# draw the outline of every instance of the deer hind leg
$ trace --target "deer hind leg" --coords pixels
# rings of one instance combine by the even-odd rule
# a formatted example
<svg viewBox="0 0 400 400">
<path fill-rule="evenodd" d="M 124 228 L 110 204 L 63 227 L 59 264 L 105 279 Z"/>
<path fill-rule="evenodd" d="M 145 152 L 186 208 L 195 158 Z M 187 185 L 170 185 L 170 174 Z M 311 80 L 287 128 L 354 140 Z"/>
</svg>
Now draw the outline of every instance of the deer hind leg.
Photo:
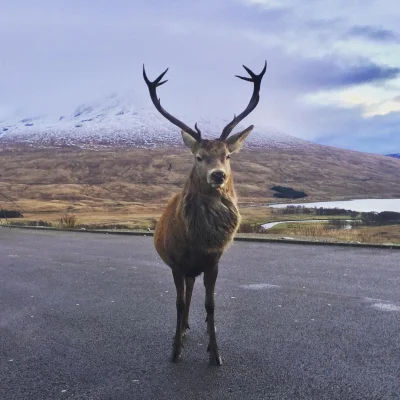
<svg viewBox="0 0 400 400">
<path fill-rule="evenodd" d="M 194 277 L 186 277 L 185 280 L 186 291 L 185 306 L 184 310 L 182 326 L 182 330 L 183 336 L 185 336 L 187 332 L 188 329 L 190 329 L 189 322 L 189 314 L 192 295 L 195 279 Z"/>
<path fill-rule="evenodd" d="M 222 365 L 222 360 L 219 351 L 216 339 L 216 334 L 214 318 L 214 310 L 215 306 L 214 299 L 214 293 L 215 285 L 218 273 L 218 265 L 213 268 L 205 271 L 204 276 L 204 283 L 206 292 L 205 301 L 205 306 L 207 314 L 207 327 L 209 338 L 209 342 L 207 350 L 209 354 L 209 360 L 210 364 L 214 366 L 218 366 Z"/>
<path fill-rule="evenodd" d="M 185 305 L 185 279 L 183 275 L 177 272 L 173 272 L 174 281 L 176 289 L 176 304 L 177 316 L 176 331 L 173 343 L 173 348 L 171 361 L 176 362 L 180 361 L 182 355 L 183 341 L 182 326 L 183 320 L 183 316 Z"/>
</svg>

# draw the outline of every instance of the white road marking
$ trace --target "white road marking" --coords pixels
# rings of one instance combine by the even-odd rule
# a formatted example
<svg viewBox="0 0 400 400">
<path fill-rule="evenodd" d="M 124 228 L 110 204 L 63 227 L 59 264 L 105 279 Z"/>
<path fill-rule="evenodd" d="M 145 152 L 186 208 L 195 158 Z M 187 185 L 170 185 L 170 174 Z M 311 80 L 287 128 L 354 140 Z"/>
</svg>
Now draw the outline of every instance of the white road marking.
<svg viewBox="0 0 400 400">
<path fill-rule="evenodd" d="M 243 285 L 239 286 L 245 289 L 249 289 L 256 290 L 274 288 L 278 288 L 281 286 L 265 283 L 261 283 L 259 284 L 255 284 Z"/>
<path fill-rule="evenodd" d="M 385 311 L 400 312 L 400 306 L 395 305 L 390 303 L 376 303 L 371 306 L 373 307 L 380 310 Z"/>
</svg>

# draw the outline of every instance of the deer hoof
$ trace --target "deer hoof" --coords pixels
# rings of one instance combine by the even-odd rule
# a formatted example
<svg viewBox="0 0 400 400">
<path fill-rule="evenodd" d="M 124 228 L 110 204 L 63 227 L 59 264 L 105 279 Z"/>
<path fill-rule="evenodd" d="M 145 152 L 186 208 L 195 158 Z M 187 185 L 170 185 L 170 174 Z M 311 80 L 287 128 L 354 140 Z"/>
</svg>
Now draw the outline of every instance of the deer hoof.
<svg viewBox="0 0 400 400">
<path fill-rule="evenodd" d="M 181 351 L 174 349 L 172 353 L 171 361 L 172 363 L 176 363 L 180 362 L 182 358 L 182 354 Z"/>
<path fill-rule="evenodd" d="M 210 354 L 209 358 L 209 362 L 211 366 L 223 366 L 222 359 L 219 355 L 214 355 Z"/>
<path fill-rule="evenodd" d="M 188 323 L 184 325 L 182 329 L 182 338 L 184 338 L 188 332 L 189 329 L 190 331 L 190 327 Z"/>
<path fill-rule="evenodd" d="M 218 349 L 210 349 L 209 352 L 209 362 L 211 366 L 220 366 L 224 363 L 222 363 L 222 359 L 219 353 Z"/>
</svg>

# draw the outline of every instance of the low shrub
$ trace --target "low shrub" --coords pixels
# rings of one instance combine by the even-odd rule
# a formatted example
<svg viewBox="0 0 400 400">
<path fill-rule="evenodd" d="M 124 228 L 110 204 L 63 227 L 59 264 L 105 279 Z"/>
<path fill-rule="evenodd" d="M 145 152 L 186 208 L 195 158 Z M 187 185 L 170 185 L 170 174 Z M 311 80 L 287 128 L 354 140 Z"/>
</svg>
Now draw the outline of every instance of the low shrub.
<svg viewBox="0 0 400 400">
<path fill-rule="evenodd" d="M 149 225 L 149 229 L 151 230 L 155 230 L 155 229 L 157 225 L 157 221 L 158 223 L 157 219 L 153 218 L 152 218 Z"/>
<path fill-rule="evenodd" d="M 77 218 L 76 216 L 72 214 L 66 213 L 59 219 L 59 224 L 60 228 L 67 229 L 74 229 L 77 224 Z"/>
<path fill-rule="evenodd" d="M 5 219 L 18 218 L 22 218 L 23 216 L 23 215 L 20 211 L 16 210 L 7 210 L 1 209 L 0 212 L 0 219 Z"/>
<path fill-rule="evenodd" d="M 266 230 L 261 227 L 260 224 L 242 223 L 241 224 L 238 230 L 238 233 L 266 233 Z"/>
</svg>

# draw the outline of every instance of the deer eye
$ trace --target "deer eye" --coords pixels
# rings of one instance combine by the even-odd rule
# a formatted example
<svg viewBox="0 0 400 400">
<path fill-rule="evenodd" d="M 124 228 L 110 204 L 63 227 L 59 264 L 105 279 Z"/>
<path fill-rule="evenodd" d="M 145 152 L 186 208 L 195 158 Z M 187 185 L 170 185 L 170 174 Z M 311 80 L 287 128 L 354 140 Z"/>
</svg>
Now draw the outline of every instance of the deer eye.
<svg viewBox="0 0 400 400">
<path fill-rule="evenodd" d="M 203 161 L 201 160 L 203 159 L 199 156 L 196 156 L 196 160 L 199 162 Z"/>
<path fill-rule="evenodd" d="M 226 157 L 226 159 L 230 159 L 231 157 L 229 153 Z"/>
</svg>

